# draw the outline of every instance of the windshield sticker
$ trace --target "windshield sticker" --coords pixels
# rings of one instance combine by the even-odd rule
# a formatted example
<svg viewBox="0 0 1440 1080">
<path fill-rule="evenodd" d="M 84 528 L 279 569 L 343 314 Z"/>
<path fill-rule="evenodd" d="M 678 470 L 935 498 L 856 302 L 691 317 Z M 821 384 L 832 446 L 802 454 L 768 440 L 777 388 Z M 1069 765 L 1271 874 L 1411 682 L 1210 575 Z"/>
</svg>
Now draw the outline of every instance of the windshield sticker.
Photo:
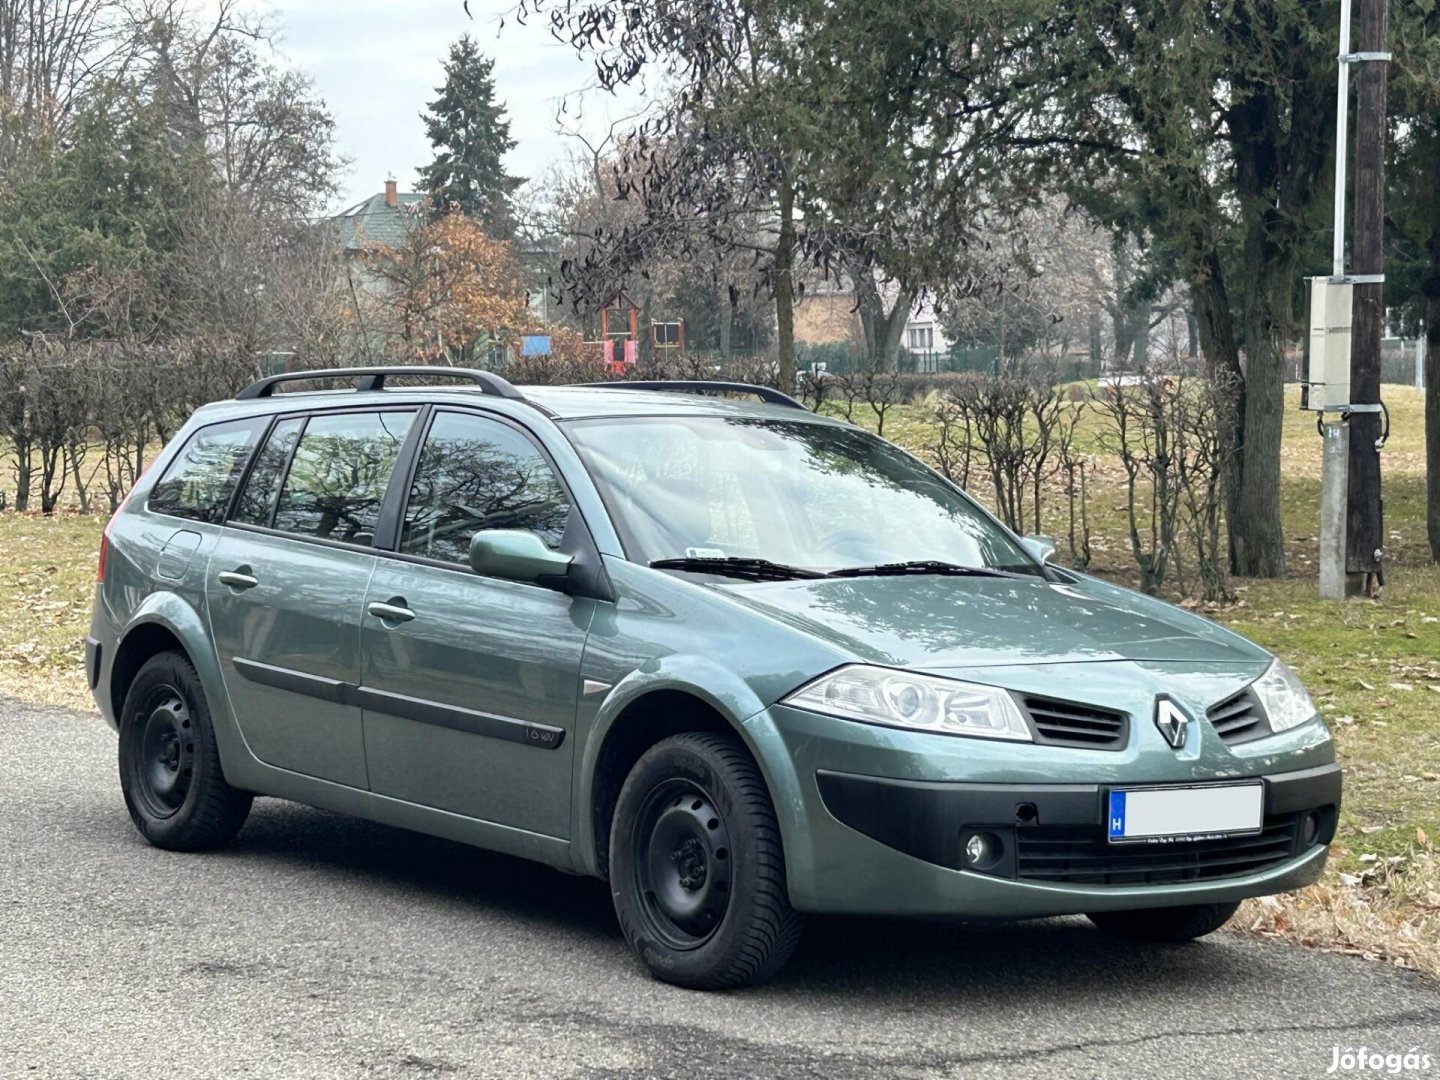
<svg viewBox="0 0 1440 1080">
<path fill-rule="evenodd" d="M 719 548 L 705 547 L 687 547 L 685 550 L 686 557 L 693 558 L 725 558 L 726 554 L 724 550 Z"/>
</svg>

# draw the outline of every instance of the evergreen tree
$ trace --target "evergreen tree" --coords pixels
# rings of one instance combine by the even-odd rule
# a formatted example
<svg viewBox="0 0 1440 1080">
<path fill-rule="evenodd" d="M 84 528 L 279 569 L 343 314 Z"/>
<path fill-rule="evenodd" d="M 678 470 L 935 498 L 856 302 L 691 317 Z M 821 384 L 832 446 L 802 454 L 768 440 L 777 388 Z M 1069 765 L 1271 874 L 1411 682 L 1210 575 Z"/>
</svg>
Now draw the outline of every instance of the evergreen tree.
<svg viewBox="0 0 1440 1080">
<path fill-rule="evenodd" d="M 444 66 L 445 82 L 423 116 L 427 134 L 436 154 L 432 163 L 419 169 L 421 188 L 430 196 L 436 216 L 457 210 L 478 219 L 493 236 L 508 240 L 516 228 L 509 198 L 522 181 L 506 173 L 501 158 L 516 145 L 502 104 L 496 102 L 492 60 L 482 54 L 468 34 L 452 46 Z"/>
</svg>

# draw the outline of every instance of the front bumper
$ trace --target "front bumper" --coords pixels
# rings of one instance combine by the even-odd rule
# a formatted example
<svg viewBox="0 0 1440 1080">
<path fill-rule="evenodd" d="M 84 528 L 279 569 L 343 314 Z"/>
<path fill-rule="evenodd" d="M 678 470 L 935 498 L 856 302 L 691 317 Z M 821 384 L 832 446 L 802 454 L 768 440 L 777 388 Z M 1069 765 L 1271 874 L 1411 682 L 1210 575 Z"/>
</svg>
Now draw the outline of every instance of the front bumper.
<svg viewBox="0 0 1440 1080">
<path fill-rule="evenodd" d="M 1220 881 L 1274 870 L 1327 845 L 1335 833 L 1341 794 L 1341 772 L 1334 764 L 1264 777 L 1264 825 L 1259 834 L 1179 842 L 1110 844 L 1105 830 L 1106 785 L 1020 785 L 902 781 L 821 771 L 816 782 L 826 809 L 836 820 L 894 849 L 939 867 L 968 871 L 1003 880 L 1088 885 L 1162 885 Z M 974 835 L 985 839 L 985 854 L 979 867 L 966 865 L 965 845 Z"/>
<path fill-rule="evenodd" d="M 1338 817 L 1342 780 L 1327 733 L 1316 723 L 1243 747 L 1225 747 L 1207 730 L 1188 757 L 1141 739 L 1123 754 L 1007 745 L 873 727 L 775 705 L 747 722 L 775 797 L 783 835 L 791 902 L 804 911 L 984 918 L 1021 918 L 1232 900 L 1293 890 L 1319 879 Z M 1265 784 L 1265 827 L 1260 835 L 1155 845 L 1109 845 L 1105 838 L 1105 804 L 1110 786 L 1220 782 L 1257 778 Z M 964 841 L 980 830 L 1000 839 L 1003 856 L 980 870 L 964 868 Z"/>
</svg>

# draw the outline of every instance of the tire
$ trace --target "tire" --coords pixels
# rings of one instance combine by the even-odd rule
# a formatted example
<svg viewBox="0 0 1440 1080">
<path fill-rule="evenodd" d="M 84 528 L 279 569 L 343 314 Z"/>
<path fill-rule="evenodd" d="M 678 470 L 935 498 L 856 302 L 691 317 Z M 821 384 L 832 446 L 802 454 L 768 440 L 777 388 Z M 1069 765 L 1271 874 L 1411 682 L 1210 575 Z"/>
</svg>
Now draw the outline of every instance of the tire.
<svg viewBox="0 0 1440 1080">
<path fill-rule="evenodd" d="M 764 781 L 749 754 L 735 738 L 711 733 L 686 733 L 666 739 L 647 751 L 630 771 L 618 798 L 609 845 L 610 879 L 617 918 L 628 942 L 657 979 L 695 989 L 725 989 L 760 983 L 772 976 L 794 952 L 804 921 L 789 905 L 779 827 Z"/>
<path fill-rule="evenodd" d="M 165 652 L 152 657 L 139 669 L 126 696 L 120 718 L 119 771 L 125 801 L 135 827 L 153 846 L 176 851 L 206 851 L 224 847 L 234 839 L 249 813 L 253 796 L 233 788 L 224 780 L 207 702 L 198 675 L 187 657 L 177 652 Z"/>
<path fill-rule="evenodd" d="M 1086 916 L 1097 927 L 1108 934 L 1140 941 L 1159 943 L 1183 943 L 1208 935 L 1223 926 L 1238 910 L 1239 901 L 1159 908 L 1092 913 Z"/>
</svg>

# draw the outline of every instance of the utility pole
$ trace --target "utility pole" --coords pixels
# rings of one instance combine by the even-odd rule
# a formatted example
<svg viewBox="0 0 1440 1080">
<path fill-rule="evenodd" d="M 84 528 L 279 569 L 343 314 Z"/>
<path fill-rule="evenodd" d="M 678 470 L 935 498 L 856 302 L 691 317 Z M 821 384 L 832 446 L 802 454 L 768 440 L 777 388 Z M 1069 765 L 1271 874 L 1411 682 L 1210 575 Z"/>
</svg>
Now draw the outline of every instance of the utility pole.
<svg viewBox="0 0 1440 1080">
<path fill-rule="evenodd" d="M 1348 160 L 1351 0 L 1340 0 L 1332 266 L 1329 279 L 1311 279 L 1308 294 L 1308 332 L 1305 344 L 1306 383 L 1302 388 L 1302 407 L 1317 411 L 1322 444 L 1319 546 L 1319 595 L 1325 599 L 1343 599 L 1352 592 L 1346 569 L 1346 524 L 1348 493 L 1349 430 L 1347 416 L 1352 308 L 1345 258 Z"/>
<path fill-rule="evenodd" d="M 1385 194 L 1386 108 L 1388 70 L 1388 0 L 1359 0 L 1358 51 L 1350 59 L 1357 64 L 1355 184 L 1353 248 L 1354 303 L 1350 386 L 1348 488 L 1346 523 L 1346 574 L 1362 576 L 1365 594 L 1374 596 L 1383 579 L 1383 529 L 1379 451 L 1382 443 L 1381 388 L 1381 343 L 1384 319 L 1383 288 L 1383 241 Z"/>
</svg>

